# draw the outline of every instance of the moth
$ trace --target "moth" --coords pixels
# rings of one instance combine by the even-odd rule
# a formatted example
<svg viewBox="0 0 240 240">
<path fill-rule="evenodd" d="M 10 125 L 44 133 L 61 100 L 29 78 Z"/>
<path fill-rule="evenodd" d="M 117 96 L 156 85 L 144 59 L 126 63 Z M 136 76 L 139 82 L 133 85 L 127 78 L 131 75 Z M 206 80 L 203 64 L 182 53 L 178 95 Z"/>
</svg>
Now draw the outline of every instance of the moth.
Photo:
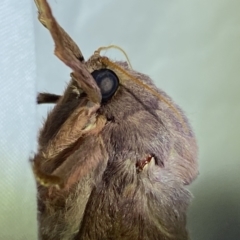
<svg viewBox="0 0 240 240">
<path fill-rule="evenodd" d="M 185 240 L 190 238 L 186 227 L 186 217 L 187 209 L 191 200 L 191 194 L 186 187 L 198 176 L 197 149 L 196 139 L 189 123 L 183 112 L 166 93 L 156 87 L 152 80 L 144 74 L 134 71 L 128 62 L 113 61 L 100 54 L 105 47 L 100 48 L 86 61 L 78 47 L 56 21 L 46 0 L 35 0 L 39 15 L 38 19 L 50 32 L 55 44 L 55 55 L 72 70 L 71 79 L 65 91 L 60 95 L 49 93 L 39 93 L 37 97 L 38 104 L 51 103 L 55 104 L 39 133 L 38 150 L 32 160 L 33 170 L 37 181 L 38 193 L 38 204 L 39 238 L 45 240 L 74 240 L 136 239 L 143 240 Z"/>
</svg>

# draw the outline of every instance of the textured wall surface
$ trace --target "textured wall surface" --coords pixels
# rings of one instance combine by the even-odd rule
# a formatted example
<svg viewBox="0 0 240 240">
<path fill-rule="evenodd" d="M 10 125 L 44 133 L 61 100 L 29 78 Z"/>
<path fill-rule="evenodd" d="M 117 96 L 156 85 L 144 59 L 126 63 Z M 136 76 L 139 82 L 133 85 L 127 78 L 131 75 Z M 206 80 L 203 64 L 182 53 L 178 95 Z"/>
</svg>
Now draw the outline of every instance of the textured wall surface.
<svg viewBox="0 0 240 240">
<path fill-rule="evenodd" d="M 36 131 L 37 127 L 36 120 L 36 106 L 35 102 L 36 90 L 36 68 L 35 47 L 32 4 L 31 0 L 2 0 L 0 6 L 0 100 L 0 177 L 0 240 L 33 240 L 37 239 L 36 187 L 29 160 L 29 157 L 36 144 Z"/>
<path fill-rule="evenodd" d="M 240 130 L 239 126 L 240 118 L 240 97 L 239 93 L 240 85 L 239 77 L 240 73 L 240 2 L 236 0 L 172 0 L 146 1 L 128 0 L 115 1 L 105 0 L 101 1 L 95 0 L 84 1 L 74 0 L 65 1 L 61 0 L 50 0 L 54 14 L 60 23 L 80 46 L 84 55 L 88 57 L 100 46 L 116 44 L 124 48 L 128 54 L 132 64 L 135 69 L 151 76 L 160 88 L 164 90 L 184 109 L 192 124 L 198 139 L 200 151 L 199 157 L 200 167 L 200 175 L 191 187 L 195 198 L 189 210 L 189 228 L 193 240 L 233 240 L 240 239 L 240 180 L 239 176 L 240 168 Z M 69 78 L 70 70 L 53 55 L 53 42 L 48 32 L 35 19 L 37 59 L 38 90 L 61 93 Z M 124 60 L 123 56 L 115 51 L 108 51 L 107 55 L 115 59 Z M 44 107 L 39 106 L 39 124 L 46 112 L 51 106 Z"/>
</svg>

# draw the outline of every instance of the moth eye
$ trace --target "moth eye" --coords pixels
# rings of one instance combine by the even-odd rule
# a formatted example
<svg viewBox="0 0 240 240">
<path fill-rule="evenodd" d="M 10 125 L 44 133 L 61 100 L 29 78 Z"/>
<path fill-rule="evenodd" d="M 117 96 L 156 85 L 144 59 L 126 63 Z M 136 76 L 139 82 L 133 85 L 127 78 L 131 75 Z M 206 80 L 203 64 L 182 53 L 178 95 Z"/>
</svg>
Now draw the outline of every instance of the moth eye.
<svg viewBox="0 0 240 240">
<path fill-rule="evenodd" d="M 111 98 L 114 94 L 118 88 L 119 84 L 119 80 L 115 73 L 112 71 L 108 69 L 101 69 L 99 70 L 95 70 L 93 73 L 92 71 L 92 75 L 101 91 L 102 97 L 102 101 L 105 102 Z"/>
</svg>

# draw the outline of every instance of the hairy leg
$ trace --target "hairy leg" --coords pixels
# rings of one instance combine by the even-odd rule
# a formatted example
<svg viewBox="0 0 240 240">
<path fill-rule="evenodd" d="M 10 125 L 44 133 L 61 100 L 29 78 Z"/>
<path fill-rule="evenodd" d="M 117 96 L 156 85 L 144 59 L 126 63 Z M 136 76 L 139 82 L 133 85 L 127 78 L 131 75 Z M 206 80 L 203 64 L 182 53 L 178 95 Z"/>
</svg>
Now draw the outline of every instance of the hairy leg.
<svg viewBox="0 0 240 240">
<path fill-rule="evenodd" d="M 37 99 L 37 103 L 40 104 L 56 103 L 61 97 L 61 95 L 59 95 L 48 93 L 38 93 Z"/>
</svg>

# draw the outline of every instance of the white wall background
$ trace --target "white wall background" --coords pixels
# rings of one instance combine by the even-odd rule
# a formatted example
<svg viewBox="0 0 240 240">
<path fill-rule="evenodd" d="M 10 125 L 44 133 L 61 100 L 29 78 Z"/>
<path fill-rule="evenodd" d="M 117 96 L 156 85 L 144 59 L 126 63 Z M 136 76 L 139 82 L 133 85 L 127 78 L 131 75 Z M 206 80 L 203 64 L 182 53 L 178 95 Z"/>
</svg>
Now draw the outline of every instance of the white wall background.
<svg viewBox="0 0 240 240">
<path fill-rule="evenodd" d="M 35 102 L 36 96 L 36 65 L 32 1 L 28 0 L 1 0 L 0 7 L 0 240 L 33 240 L 37 239 L 36 186 L 35 182 L 29 161 L 29 157 L 36 144 L 36 132 L 37 128 L 36 119 L 36 106 Z"/>
<path fill-rule="evenodd" d="M 193 240 L 235 240 L 240 239 L 240 130 L 240 97 L 239 93 L 240 85 L 240 0 L 234 0 L 137 0 L 124 0 L 118 1 L 100 0 L 50 0 L 54 14 L 59 22 L 78 44 L 87 59 L 98 47 L 113 44 L 117 44 L 127 51 L 134 69 L 149 75 L 155 80 L 157 85 L 164 90 L 184 109 L 192 124 L 198 139 L 200 151 L 199 159 L 200 165 L 200 175 L 191 187 L 193 193 L 195 197 L 189 212 L 189 228 Z M 61 93 L 69 79 L 70 70 L 53 55 L 53 43 L 48 31 L 37 22 L 37 13 L 35 13 L 36 44 L 38 83 L 38 90 Z M 50 107 L 39 106 L 39 123 Z M 107 55 L 117 59 L 124 59 L 120 53 L 109 51 Z"/>
</svg>

